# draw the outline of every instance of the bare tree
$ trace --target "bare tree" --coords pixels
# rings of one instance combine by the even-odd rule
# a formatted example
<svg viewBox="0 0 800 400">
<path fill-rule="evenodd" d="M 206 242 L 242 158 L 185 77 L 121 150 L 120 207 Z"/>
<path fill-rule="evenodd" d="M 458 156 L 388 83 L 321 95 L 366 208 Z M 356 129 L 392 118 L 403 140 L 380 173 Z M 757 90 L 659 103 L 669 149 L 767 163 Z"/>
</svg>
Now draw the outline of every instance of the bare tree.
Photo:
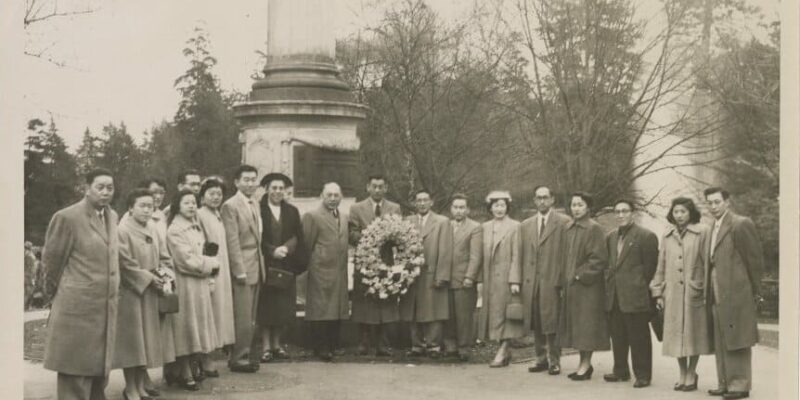
<svg viewBox="0 0 800 400">
<path fill-rule="evenodd" d="M 57 0 L 25 0 L 25 11 L 23 20 L 23 24 L 27 38 L 24 53 L 27 56 L 38 58 L 61 67 L 67 66 L 66 62 L 51 55 L 56 42 L 40 43 L 34 35 L 33 30 L 47 24 L 52 21 L 58 19 L 91 14 L 97 11 L 97 8 L 92 7 L 89 3 L 76 7 L 71 5 L 67 7 L 62 7 Z"/>
</svg>

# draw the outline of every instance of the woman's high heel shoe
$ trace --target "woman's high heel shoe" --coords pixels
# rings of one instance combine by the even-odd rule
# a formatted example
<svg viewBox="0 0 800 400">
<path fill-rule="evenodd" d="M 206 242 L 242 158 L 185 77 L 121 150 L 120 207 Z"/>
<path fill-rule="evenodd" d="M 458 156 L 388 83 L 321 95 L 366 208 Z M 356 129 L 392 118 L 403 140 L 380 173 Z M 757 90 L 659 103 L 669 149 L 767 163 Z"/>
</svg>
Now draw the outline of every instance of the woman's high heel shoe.
<svg viewBox="0 0 800 400">
<path fill-rule="evenodd" d="M 507 353 L 499 362 L 495 360 L 492 361 L 489 365 L 490 368 L 497 368 L 509 366 L 511 358 L 511 354 Z"/>
<path fill-rule="evenodd" d="M 577 374 L 577 373 L 570 379 L 577 381 L 579 381 L 590 380 L 593 372 L 593 366 L 590 366 L 588 370 L 583 374 Z"/>
<path fill-rule="evenodd" d="M 685 392 L 696 391 L 698 387 L 699 375 L 695 373 L 695 379 L 693 384 L 689 385 L 684 385 L 682 389 Z"/>
<path fill-rule="evenodd" d="M 193 380 L 189 380 L 182 377 L 177 377 L 176 380 L 177 385 L 182 388 L 189 391 L 195 391 L 199 390 L 199 385 Z"/>
</svg>

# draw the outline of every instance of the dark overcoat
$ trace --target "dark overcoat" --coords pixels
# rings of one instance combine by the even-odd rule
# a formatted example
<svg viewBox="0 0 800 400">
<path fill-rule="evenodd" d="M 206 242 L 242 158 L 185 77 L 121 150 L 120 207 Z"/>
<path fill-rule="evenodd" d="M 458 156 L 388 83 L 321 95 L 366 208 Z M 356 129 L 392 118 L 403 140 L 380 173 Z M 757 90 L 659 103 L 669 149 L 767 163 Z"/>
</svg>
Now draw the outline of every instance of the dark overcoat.
<svg viewBox="0 0 800 400">
<path fill-rule="evenodd" d="M 604 273 L 608 262 L 605 234 L 601 226 L 590 217 L 568 223 L 565 235 L 565 265 L 562 285 L 565 289 L 563 316 L 561 320 L 560 338 L 562 347 L 586 351 L 610 350 L 610 342 L 607 315 L 605 308 Z"/>
<path fill-rule="evenodd" d="M 347 216 L 339 213 L 338 220 L 329 209 L 321 206 L 315 210 L 305 213 L 302 218 L 303 233 L 309 253 L 309 258 L 307 278 L 305 320 L 310 321 L 319 321 L 342 320 L 349 318 L 348 290 L 348 239 Z"/>
<path fill-rule="evenodd" d="M 633 223 L 624 236 L 621 253 L 617 252 L 619 240 L 619 230 L 617 229 L 608 234 L 606 242 L 609 256 L 609 266 L 605 273 L 606 311 L 611 311 L 614 303 L 615 297 L 619 303 L 619 308 L 623 313 L 650 312 L 654 309 L 650 294 L 649 285 L 656 271 L 659 253 L 659 245 L 657 236 L 652 232 Z"/>
<path fill-rule="evenodd" d="M 565 215 L 552 210 L 540 238 L 538 232 L 539 218 L 538 214 L 522 222 L 518 228 L 518 237 L 521 254 L 516 265 L 512 266 L 512 282 L 521 284 L 524 313 L 524 326 L 526 333 L 534 328 L 532 318 L 534 312 L 538 312 L 541 333 L 548 334 L 555 334 L 558 329 L 558 321 L 561 308 L 561 301 L 559 296 L 560 282 L 564 265 L 564 240 L 566 228 L 571 219 Z"/>
<path fill-rule="evenodd" d="M 720 325 L 724 327 L 725 348 L 730 351 L 750 347 L 758 343 L 757 314 L 755 297 L 759 292 L 759 287 L 763 270 L 763 254 L 758 234 L 752 220 L 729 211 L 723 218 L 715 243 L 708 242 L 707 254 L 711 254 L 711 246 L 715 247 L 712 264 L 716 271 L 718 295 L 716 299 Z M 705 287 L 708 305 L 712 304 L 709 298 L 713 290 L 711 279 L 711 267 L 706 272 Z"/>
</svg>

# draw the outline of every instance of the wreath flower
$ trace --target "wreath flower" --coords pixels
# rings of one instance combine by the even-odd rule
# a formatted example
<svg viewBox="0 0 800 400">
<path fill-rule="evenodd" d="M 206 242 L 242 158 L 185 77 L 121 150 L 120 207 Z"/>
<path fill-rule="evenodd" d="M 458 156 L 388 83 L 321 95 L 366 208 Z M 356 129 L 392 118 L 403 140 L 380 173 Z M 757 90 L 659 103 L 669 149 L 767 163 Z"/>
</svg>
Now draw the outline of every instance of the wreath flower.
<svg viewBox="0 0 800 400">
<path fill-rule="evenodd" d="M 424 263 L 423 247 L 421 237 L 415 226 L 398 215 L 390 214 L 375 219 L 364 229 L 356 250 L 354 259 L 355 269 L 355 283 L 362 289 L 365 296 L 385 301 L 391 297 L 405 294 L 420 272 L 420 268 Z"/>
</svg>

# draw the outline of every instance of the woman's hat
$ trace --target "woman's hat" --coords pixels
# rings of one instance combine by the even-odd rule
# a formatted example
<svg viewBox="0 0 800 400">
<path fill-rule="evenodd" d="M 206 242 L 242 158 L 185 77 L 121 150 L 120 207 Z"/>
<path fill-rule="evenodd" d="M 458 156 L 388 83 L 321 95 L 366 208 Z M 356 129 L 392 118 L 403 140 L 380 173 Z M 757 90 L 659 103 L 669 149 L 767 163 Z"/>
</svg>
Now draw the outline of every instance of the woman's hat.
<svg viewBox="0 0 800 400">
<path fill-rule="evenodd" d="M 495 200 L 503 199 L 510 203 L 511 201 L 512 203 L 512 198 L 509 192 L 507 191 L 496 190 L 489 193 L 486 198 L 486 203 L 488 204 Z"/>
<path fill-rule="evenodd" d="M 283 181 L 286 188 L 293 186 L 292 180 L 286 175 L 281 173 L 274 172 L 266 175 L 262 178 L 260 182 L 260 186 L 266 187 L 273 181 L 278 180 Z"/>
</svg>

